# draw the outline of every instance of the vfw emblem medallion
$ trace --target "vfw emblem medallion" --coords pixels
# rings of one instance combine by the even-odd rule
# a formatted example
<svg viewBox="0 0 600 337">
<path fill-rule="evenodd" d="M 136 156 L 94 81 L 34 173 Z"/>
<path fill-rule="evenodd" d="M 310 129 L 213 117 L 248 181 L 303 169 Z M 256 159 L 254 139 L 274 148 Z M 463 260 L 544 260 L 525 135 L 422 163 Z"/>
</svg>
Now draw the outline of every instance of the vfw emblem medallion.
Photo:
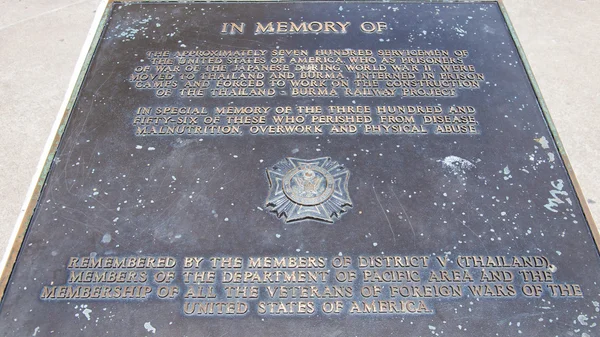
<svg viewBox="0 0 600 337">
<path fill-rule="evenodd" d="M 269 194 L 266 201 L 266 207 L 280 218 L 284 218 L 286 223 L 309 219 L 332 223 L 352 206 L 348 190 L 349 171 L 340 164 L 328 157 L 307 160 L 288 157 L 267 170 L 267 176 L 270 187 Z"/>
</svg>

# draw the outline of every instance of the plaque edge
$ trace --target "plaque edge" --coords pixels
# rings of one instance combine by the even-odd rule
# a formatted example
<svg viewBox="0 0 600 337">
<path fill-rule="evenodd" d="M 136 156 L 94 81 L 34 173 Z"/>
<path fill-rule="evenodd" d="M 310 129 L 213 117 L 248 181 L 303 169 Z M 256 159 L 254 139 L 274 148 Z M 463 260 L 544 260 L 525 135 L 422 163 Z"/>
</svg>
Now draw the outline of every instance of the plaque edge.
<svg viewBox="0 0 600 337">
<path fill-rule="evenodd" d="M 580 206 L 593 241 L 596 248 L 596 253 L 600 256 L 600 229 L 594 219 L 588 204 L 567 153 L 564 147 L 545 101 L 527 57 L 510 18 L 507 10 L 502 0 L 495 0 L 505 21 L 506 26 L 514 43 L 533 90 L 546 124 L 556 146 L 560 157 L 562 161 Z"/>
<path fill-rule="evenodd" d="M 7 246 L 0 261 L 0 308 L 1 308 L 7 286 L 15 266 L 32 218 L 61 139 L 83 83 L 84 79 L 88 72 L 89 66 L 105 29 L 105 24 L 110 14 L 114 0 L 102 0 L 99 4 L 85 41 L 82 47 L 62 102 L 37 164 L 35 172 L 33 176 L 9 239 Z"/>
</svg>

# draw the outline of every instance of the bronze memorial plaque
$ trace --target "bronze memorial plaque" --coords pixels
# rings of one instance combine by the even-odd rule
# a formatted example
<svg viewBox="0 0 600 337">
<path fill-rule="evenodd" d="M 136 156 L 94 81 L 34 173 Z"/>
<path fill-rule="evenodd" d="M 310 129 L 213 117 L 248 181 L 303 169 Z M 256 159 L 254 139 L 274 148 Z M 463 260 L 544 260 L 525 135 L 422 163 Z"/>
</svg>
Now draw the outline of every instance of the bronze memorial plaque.
<svg viewBox="0 0 600 337">
<path fill-rule="evenodd" d="M 600 263 L 596 231 L 502 5 L 495 1 L 459 2 L 302 1 L 296 2 L 108 1 L 39 184 L 1 279 L 0 334 L 6 336 L 600 336 Z"/>
</svg>

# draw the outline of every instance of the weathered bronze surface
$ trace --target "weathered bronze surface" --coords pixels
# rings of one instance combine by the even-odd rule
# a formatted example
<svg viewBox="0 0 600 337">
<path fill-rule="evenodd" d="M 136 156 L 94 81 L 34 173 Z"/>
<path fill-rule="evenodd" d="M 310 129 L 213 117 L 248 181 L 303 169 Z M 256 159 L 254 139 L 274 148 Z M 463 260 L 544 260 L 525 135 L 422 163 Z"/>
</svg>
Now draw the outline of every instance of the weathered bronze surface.
<svg viewBox="0 0 600 337">
<path fill-rule="evenodd" d="M 536 89 L 498 2 L 254 2 L 110 3 L 64 129 L 35 208 L 23 226 L 24 240 L 17 243 L 18 258 L 5 270 L 0 317 L 0 336 L 226 336 L 230 335 L 367 336 L 599 336 L 600 264 L 592 220 L 587 216 Z"/>
</svg>

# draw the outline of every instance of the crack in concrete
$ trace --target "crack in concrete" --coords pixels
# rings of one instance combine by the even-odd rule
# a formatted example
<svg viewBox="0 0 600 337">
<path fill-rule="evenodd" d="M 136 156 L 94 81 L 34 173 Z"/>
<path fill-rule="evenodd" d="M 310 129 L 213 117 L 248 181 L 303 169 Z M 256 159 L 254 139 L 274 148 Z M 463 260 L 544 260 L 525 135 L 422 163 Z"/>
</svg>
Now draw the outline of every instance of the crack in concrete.
<svg viewBox="0 0 600 337">
<path fill-rule="evenodd" d="M 26 18 L 10 24 L 3 26 L 0 27 L 0 31 L 20 24 L 46 15 L 49 14 L 57 12 L 67 8 L 73 6 L 87 2 L 91 1 L 89 0 L 83 0 L 81 1 L 75 2 L 64 6 L 49 10 L 33 16 Z"/>
</svg>

